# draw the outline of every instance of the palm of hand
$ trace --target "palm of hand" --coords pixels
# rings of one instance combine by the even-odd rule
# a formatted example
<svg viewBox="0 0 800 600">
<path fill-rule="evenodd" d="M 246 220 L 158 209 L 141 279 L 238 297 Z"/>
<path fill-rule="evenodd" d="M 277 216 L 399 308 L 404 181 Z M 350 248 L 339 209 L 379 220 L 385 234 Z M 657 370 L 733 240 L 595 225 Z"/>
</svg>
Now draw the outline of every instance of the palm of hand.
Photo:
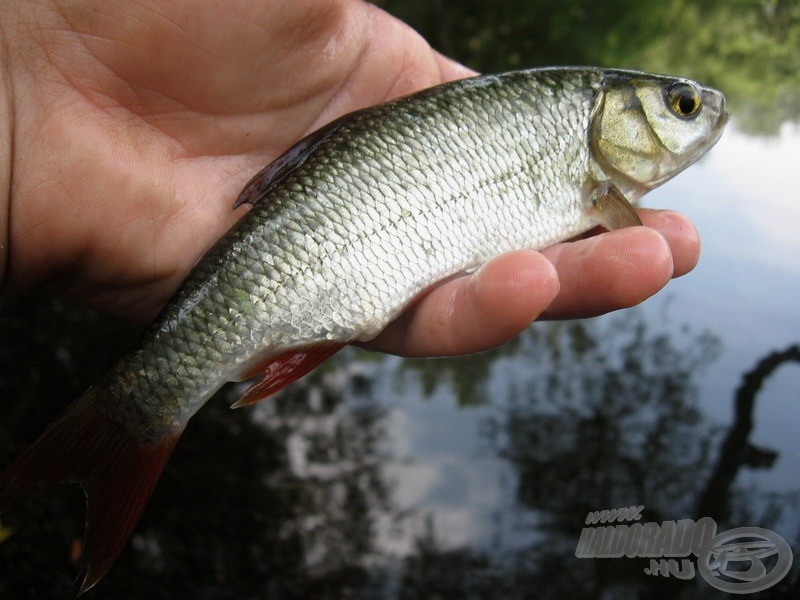
<svg viewBox="0 0 800 600">
<path fill-rule="evenodd" d="M 450 78 L 457 72 L 408 29 L 366 4 L 322 2 L 232 3 L 224 2 L 139 4 L 122 1 L 113 9 L 106 4 L 85 3 L 38 15 L 14 84 L 27 102 L 17 102 L 15 154 L 26 158 L 14 164 L 12 219 L 10 286 L 20 288 L 45 279 L 50 287 L 118 315 L 150 320 L 200 255 L 242 215 L 231 206 L 238 189 L 256 171 L 307 132 L 344 112 Z M 387 40 L 376 53 L 369 44 L 377 37 Z"/>
</svg>

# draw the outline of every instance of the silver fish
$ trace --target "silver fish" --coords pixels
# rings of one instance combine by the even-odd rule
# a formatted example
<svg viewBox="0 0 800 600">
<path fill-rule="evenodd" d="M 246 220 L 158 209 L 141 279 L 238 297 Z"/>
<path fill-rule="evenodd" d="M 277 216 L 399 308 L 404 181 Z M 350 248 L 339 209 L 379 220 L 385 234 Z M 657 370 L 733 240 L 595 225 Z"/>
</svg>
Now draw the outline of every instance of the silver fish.
<svg viewBox="0 0 800 600">
<path fill-rule="evenodd" d="M 348 114 L 306 137 L 247 183 L 233 206 L 251 205 L 249 212 L 196 266 L 177 293 L 135 347 L 73 405 L 0 478 L 0 512 L 32 490 L 62 480 L 79 480 L 88 496 L 87 537 L 82 562 L 84 592 L 105 574 L 127 541 L 187 420 L 227 381 L 261 376 L 236 405 L 254 403 L 303 375 L 349 342 L 373 338 L 423 291 L 446 277 L 477 267 L 498 254 L 518 248 L 540 249 L 600 225 L 612 229 L 641 223 L 631 203 L 696 161 L 718 140 L 728 119 L 723 94 L 688 80 L 629 71 L 588 68 L 552 68 L 481 76 L 445 84 L 400 99 Z"/>
</svg>

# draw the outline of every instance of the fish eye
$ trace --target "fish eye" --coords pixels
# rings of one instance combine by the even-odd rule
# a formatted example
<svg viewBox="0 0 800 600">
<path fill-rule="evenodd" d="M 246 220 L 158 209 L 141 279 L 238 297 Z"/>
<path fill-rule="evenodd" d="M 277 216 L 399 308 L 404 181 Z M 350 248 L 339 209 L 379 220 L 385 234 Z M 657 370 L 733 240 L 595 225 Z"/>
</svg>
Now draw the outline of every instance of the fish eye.
<svg viewBox="0 0 800 600">
<path fill-rule="evenodd" d="M 666 104 L 673 114 L 681 118 L 691 118 L 695 116 L 699 113 L 702 104 L 699 92 L 695 87 L 686 83 L 675 83 L 666 91 L 665 98 Z"/>
</svg>

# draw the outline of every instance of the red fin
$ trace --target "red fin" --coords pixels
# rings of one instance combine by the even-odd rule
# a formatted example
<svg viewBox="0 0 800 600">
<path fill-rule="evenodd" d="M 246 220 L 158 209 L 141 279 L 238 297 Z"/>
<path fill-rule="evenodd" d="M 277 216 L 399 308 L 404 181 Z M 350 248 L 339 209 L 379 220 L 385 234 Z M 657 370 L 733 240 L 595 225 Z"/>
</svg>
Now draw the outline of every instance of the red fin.
<svg viewBox="0 0 800 600">
<path fill-rule="evenodd" d="M 0 513 L 39 488 L 66 481 L 79 481 L 87 494 L 87 520 L 85 544 L 81 559 L 82 580 L 79 595 L 95 585 L 109 569 L 127 542 L 183 429 L 177 426 L 159 439 L 144 442 L 122 425 L 110 418 L 106 408 L 115 404 L 104 387 L 94 387 L 69 407 L 59 419 L 49 426 L 42 436 L 0 476 Z"/>
<path fill-rule="evenodd" d="M 242 397 L 231 408 L 238 408 L 256 403 L 273 394 L 308 373 L 346 345 L 339 343 L 321 343 L 313 346 L 287 352 L 276 357 L 271 358 L 257 366 L 246 374 L 246 378 L 253 377 L 262 372 L 265 372 L 261 379 L 246 390 Z"/>
</svg>

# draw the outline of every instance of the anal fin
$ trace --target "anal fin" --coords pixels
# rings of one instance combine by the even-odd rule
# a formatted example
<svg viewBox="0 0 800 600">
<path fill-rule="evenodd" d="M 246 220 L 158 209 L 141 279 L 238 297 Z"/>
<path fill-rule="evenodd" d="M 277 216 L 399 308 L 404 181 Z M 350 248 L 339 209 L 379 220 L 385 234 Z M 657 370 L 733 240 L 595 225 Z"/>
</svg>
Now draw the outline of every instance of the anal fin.
<svg viewBox="0 0 800 600">
<path fill-rule="evenodd" d="M 256 403 L 275 393 L 308 373 L 341 349 L 346 344 L 329 342 L 289 351 L 268 359 L 245 374 L 245 378 L 254 377 L 263 372 L 261 379 L 249 387 L 238 401 L 233 404 L 231 408 L 238 408 Z"/>
</svg>

